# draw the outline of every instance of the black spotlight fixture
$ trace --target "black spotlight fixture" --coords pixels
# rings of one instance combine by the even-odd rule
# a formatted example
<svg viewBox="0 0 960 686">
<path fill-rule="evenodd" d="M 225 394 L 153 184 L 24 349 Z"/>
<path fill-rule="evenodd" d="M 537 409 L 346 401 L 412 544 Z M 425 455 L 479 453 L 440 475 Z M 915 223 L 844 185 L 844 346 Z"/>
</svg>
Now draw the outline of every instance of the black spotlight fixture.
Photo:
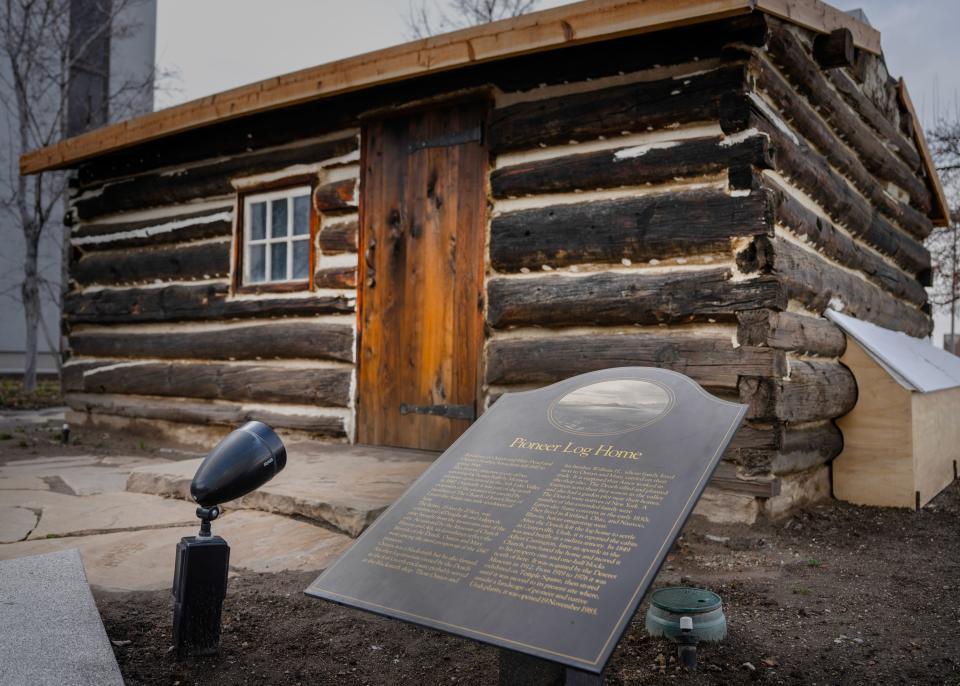
<svg viewBox="0 0 960 686">
<path fill-rule="evenodd" d="M 251 420 L 225 437 L 203 460 L 191 484 L 191 496 L 199 506 L 196 513 L 201 522 L 199 535 L 181 538 L 177 546 L 173 591 L 175 600 L 173 632 L 174 645 L 178 656 L 185 657 L 216 654 L 220 637 L 222 604 L 226 591 L 230 548 L 222 537 L 212 535 L 210 523 L 220 515 L 219 505 L 243 496 L 266 483 L 284 468 L 286 461 L 286 449 L 277 434 L 264 423 Z"/>
</svg>

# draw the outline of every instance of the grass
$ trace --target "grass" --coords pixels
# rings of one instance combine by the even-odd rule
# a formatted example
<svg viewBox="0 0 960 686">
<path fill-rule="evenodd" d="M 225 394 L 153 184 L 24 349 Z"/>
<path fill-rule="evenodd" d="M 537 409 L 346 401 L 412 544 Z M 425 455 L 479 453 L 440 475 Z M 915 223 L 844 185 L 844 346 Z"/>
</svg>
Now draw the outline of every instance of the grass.
<svg viewBox="0 0 960 686">
<path fill-rule="evenodd" d="M 4 441 L 9 440 L 13 438 L 13 435 L 9 433 L 4 431 L 5 432 L 0 432 L 0 441 Z"/>
<path fill-rule="evenodd" d="M 21 379 L 6 379 L 0 380 L 0 409 L 14 410 L 37 409 L 62 405 L 63 401 L 59 380 L 38 380 L 36 389 L 32 392 L 24 391 Z"/>
<path fill-rule="evenodd" d="M 807 560 L 807 566 L 813 568 L 817 568 L 821 566 L 822 562 L 815 558 L 811 558 Z"/>
</svg>

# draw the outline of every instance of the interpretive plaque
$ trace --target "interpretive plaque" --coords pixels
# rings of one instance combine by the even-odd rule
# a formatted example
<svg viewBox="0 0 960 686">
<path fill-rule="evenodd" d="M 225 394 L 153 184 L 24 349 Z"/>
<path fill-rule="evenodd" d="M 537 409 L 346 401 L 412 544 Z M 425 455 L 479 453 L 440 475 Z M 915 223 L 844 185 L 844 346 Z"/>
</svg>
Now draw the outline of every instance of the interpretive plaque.
<svg viewBox="0 0 960 686">
<path fill-rule="evenodd" d="M 441 630 L 596 673 L 600 673 L 745 414 L 746 406 L 715 399 L 687 376 L 661 369 L 630 367 L 591 372 L 538 390 L 504 395 L 427 470 L 418 481 L 365 532 L 348 551 L 305 591 L 310 595 Z"/>
</svg>

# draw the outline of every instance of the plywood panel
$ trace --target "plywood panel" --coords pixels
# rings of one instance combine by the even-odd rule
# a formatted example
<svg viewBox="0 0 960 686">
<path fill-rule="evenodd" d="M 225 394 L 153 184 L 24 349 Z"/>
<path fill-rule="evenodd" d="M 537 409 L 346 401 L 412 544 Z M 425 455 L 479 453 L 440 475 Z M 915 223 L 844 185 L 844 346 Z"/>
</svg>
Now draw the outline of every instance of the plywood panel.
<svg viewBox="0 0 960 686">
<path fill-rule="evenodd" d="M 854 373 L 858 388 L 858 399 L 854 409 L 837 421 L 844 438 L 844 450 L 833 462 L 833 490 L 837 498 L 860 504 L 908 507 L 914 507 L 913 466 L 912 393 L 901 386 L 852 339 L 848 339 L 847 349 L 841 360 Z"/>
<path fill-rule="evenodd" d="M 960 465 L 960 387 L 924 394 L 914 393 L 912 399 L 914 460 L 913 461 L 915 489 L 920 495 L 920 506 L 925 505 L 955 478 L 955 465 Z"/>
</svg>

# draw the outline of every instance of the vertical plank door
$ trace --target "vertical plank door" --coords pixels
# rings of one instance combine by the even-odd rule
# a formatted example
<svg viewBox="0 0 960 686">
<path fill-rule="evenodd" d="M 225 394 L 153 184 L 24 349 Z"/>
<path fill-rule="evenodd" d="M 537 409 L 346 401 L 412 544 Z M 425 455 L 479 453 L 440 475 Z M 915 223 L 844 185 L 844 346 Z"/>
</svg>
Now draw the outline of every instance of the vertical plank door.
<svg viewBox="0 0 960 686">
<path fill-rule="evenodd" d="M 360 443 L 438 450 L 447 448 L 469 425 L 476 408 L 479 359 L 483 338 L 483 285 L 486 212 L 486 176 L 488 157 L 482 140 L 487 104 L 471 102 L 440 106 L 365 124 L 362 135 L 361 228 L 360 347 L 357 396 L 357 439 Z"/>
</svg>

